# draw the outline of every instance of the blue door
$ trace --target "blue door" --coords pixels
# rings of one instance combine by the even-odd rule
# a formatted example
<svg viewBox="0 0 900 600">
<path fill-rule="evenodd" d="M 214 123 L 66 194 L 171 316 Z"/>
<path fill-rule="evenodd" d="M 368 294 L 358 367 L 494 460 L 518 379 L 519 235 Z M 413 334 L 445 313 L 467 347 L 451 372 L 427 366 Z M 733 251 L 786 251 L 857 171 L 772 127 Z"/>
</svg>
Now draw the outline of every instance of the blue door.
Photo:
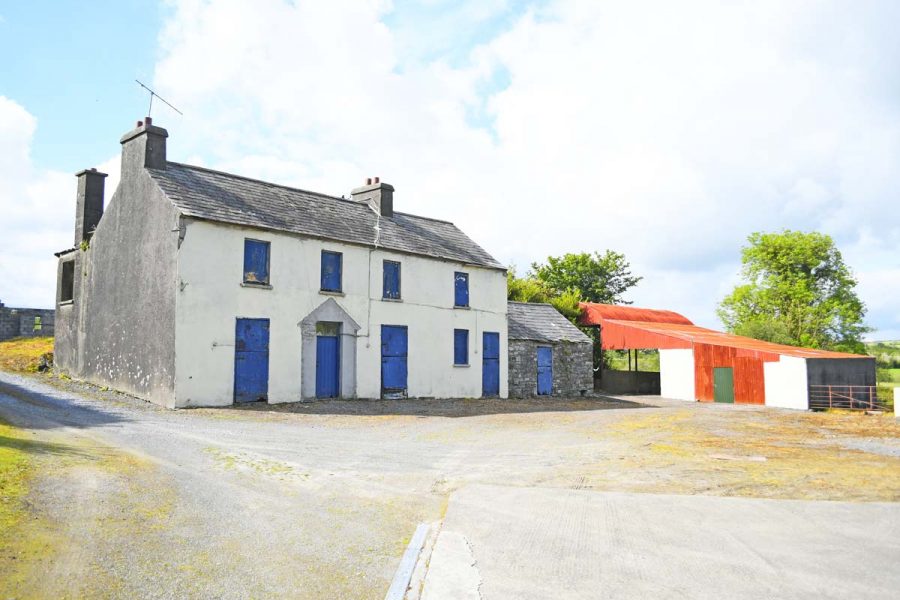
<svg viewBox="0 0 900 600">
<path fill-rule="evenodd" d="M 317 337 L 316 356 L 316 398 L 331 398 L 340 396 L 340 355 L 339 336 L 327 336 L 321 335 Z"/>
<path fill-rule="evenodd" d="M 500 387 L 500 375 L 499 364 L 500 350 L 499 333 L 495 332 L 483 332 L 483 367 L 482 372 L 483 386 L 482 395 L 486 397 L 499 395 Z"/>
<path fill-rule="evenodd" d="M 268 383 L 269 319 L 244 319 L 238 318 L 236 325 L 234 381 L 234 402 L 250 402 L 260 400 L 267 400 Z"/>
<path fill-rule="evenodd" d="M 382 397 L 386 399 L 395 399 L 407 397 L 407 381 L 408 331 L 406 326 L 381 325 Z"/>
<path fill-rule="evenodd" d="M 537 347 L 537 395 L 550 395 L 552 392 L 552 347 Z"/>
</svg>

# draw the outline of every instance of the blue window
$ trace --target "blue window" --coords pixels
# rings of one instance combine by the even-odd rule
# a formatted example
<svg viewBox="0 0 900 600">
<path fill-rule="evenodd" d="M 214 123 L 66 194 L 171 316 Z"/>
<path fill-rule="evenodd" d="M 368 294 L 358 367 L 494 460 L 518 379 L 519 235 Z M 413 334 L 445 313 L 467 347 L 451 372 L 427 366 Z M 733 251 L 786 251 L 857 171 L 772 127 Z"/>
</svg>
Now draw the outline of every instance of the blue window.
<svg viewBox="0 0 900 600">
<path fill-rule="evenodd" d="M 464 329 L 454 329 L 454 365 L 468 365 L 468 337 L 469 331 Z"/>
<path fill-rule="evenodd" d="M 460 272 L 456 272 L 454 276 L 454 288 L 455 296 L 454 305 L 458 307 L 469 307 L 469 281 L 467 273 Z"/>
<path fill-rule="evenodd" d="M 244 283 L 261 285 L 265 285 L 269 284 L 269 265 L 270 243 L 268 242 L 250 239 L 245 239 L 244 252 L 244 270 L 243 279 Z"/>
<path fill-rule="evenodd" d="M 400 284 L 401 276 L 401 263 L 394 261 L 385 260 L 383 264 L 383 299 L 400 299 L 401 295 L 401 288 Z"/>
<path fill-rule="evenodd" d="M 321 256 L 321 291 L 327 291 L 338 292 L 342 291 L 342 253 L 323 250 Z"/>
</svg>

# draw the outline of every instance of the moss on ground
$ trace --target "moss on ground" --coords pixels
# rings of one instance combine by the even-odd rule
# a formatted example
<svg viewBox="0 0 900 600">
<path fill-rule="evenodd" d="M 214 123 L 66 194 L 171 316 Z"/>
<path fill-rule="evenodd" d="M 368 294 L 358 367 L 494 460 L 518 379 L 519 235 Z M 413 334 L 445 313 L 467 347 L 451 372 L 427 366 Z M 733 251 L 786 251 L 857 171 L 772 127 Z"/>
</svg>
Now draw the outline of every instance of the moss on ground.
<svg viewBox="0 0 900 600">
<path fill-rule="evenodd" d="M 17 338 L 0 342 L 0 370 L 5 370 L 19 372 L 36 372 L 41 362 L 41 357 L 46 355 L 52 361 L 54 339 L 50 337 L 35 337 L 33 338 Z"/>
</svg>

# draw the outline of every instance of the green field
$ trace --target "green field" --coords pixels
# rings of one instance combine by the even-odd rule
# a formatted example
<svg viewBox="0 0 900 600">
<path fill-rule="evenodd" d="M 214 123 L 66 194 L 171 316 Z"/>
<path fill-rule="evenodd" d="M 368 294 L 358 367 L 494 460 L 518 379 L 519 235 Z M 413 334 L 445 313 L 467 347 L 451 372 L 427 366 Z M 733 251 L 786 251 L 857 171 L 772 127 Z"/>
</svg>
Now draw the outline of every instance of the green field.
<svg viewBox="0 0 900 600">
<path fill-rule="evenodd" d="M 893 388 L 900 387 L 900 341 L 878 341 L 866 343 L 866 353 L 876 358 L 877 368 L 876 377 L 878 388 L 878 399 L 890 409 L 893 405 Z"/>
</svg>

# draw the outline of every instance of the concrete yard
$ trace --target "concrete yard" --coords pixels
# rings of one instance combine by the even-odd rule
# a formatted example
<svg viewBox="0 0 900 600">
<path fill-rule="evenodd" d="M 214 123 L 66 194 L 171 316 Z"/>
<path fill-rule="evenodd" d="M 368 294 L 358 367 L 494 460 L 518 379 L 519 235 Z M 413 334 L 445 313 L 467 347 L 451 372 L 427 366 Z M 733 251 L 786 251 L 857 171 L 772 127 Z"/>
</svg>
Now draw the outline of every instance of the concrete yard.
<svg viewBox="0 0 900 600">
<path fill-rule="evenodd" d="M 527 586 L 539 598 L 542 584 L 564 590 L 554 597 L 597 597 L 584 582 L 621 581 L 658 597 L 697 595 L 678 586 L 655 589 L 665 574 L 701 564 L 733 580 L 732 586 L 709 589 L 731 597 L 742 581 L 758 592 L 771 582 L 750 580 L 760 573 L 786 586 L 778 596 L 811 596 L 824 588 L 787 563 L 774 563 L 763 544 L 779 542 L 773 521 L 793 522 L 794 531 L 821 532 L 822 567 L 846 555 L 846 569 L 828 569 L 828 590 L 858 597 L 880 595 L 884 585 L 896 586 L 898 510 L 900 497 L 900 428 L 890 415 L 816 414 L 751 407 L 690 404 L 653 398 L 502 401 L 330 401 L 311 404 L 169 411 L 120 394 L 50 377 L 28 377 L 0 373 L 0 418 L 22 429 L 36 474 L 29 483 L 28 517 L 0 536 L 0 597 L 290 597 L 383 598 L 417 524 L 444 521 L 442 533 L 456 531 L 475 547 L 483 598 L 524 597 L 504 595 L 510 574 L 527 572 L 541 580 Z M 716 497 L 732 497 L 844 501 L 840 505 L 817 503 L 810 508 Z M 593 554 L 617 557 L 614 571 L 579 569 Z M 703 536 L 686 539 L 690 522 L 704 523 Z M 640 561 L 661 561 L 677 554 L 657 572 Z M 756 513 L 761 524 L 756 530 L 748 519 L 730 516 Z M 549 561 L 534 570 L 528 564 L 537 555 Z M 511 541 L 522 562 L 508 562 Z M 734 561 L 722 558 L 722 548 L 735 549 Z M 441 567 L 426 575 L 427 590 Z M 442 540 L 439 534 L 433 557 L 439 559 Z M 647 525 L 655 521 L 671 525 L 663 530 Z M 647 540 L 662 542 L 642 553 Z"/>
<path fill-rule="evenodd" d="M 425 600 L 476 598 L 539 600 L 547 598 L 798 598 L 893 598 L 900 587 L 900 572 L 895 565 L 900 553 L 900 508 L 894 503 L 857 503 L 683 496 L 473 485 L 454 493 L 431 555 L 421 597 Z"/>
</svg>

